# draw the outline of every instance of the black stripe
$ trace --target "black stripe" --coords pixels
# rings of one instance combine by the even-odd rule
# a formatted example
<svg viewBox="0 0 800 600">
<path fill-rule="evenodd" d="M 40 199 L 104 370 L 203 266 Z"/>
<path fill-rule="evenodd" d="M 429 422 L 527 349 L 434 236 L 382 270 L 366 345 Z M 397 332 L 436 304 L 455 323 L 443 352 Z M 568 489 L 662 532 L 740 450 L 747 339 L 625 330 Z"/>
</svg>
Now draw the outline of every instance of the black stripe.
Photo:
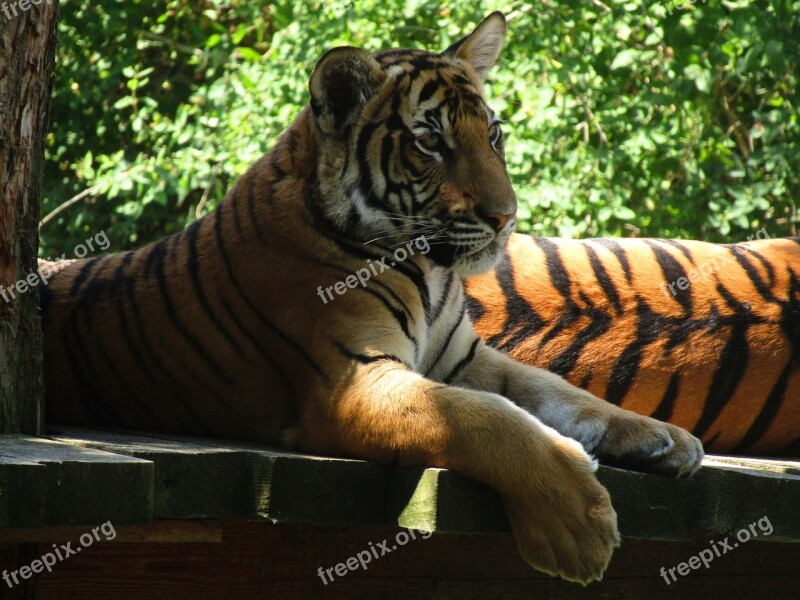
<svg viewBox="0 0 800 600">
<path fill-rule="evenodd" d="M 259 240 L 264 246 L 269 247 L 269 244 L 265 236 L 260 227 L 260 223 L 255 210 L 255 204 L 256 200 L 255 195 L 255 175 L 249 175 L 246 180 L 247 190 L 247 195 L 246 199 L 250 220 L 250 226 L 254 229 Z"/>
<path fill-rule="evenodd" d="M 768 286 L 772 287 L 775 283 L 775 270 L 772 263 L 763 254 L 745 246 L 740 246 L 741 250 L 755 257 L 762 265 L 767 272 L 769 280 Z"/>
<path fill-rule="evenodd" d="M 513 351 L 517 345 L 531 336 L 544 327 L 544 321 L 538 313 L 522 294 L 516 289 L 514 268 L 507 250 L 504 249 L 494 272 L 503 297 L 505 301 L 506 317 L 501 332 L 491 337 L 486 343 L 490 346 L 508 352 Z"/>
<path fill-rule="evenodd" d="M 415 360 L 416 361 L 419 349 L 418 341 L 415 336 L 410 332 L 409 319 L 405 313 L 391 304 L 388 299 L 375 290 L 368 288 L 354 288 L 371 295 L 377 298 L 386 308 L 398 323 L 403 333 L 413 343 Z"/>
<path fill-rule="evenodd" d="M 460 374 L 473 359 L 475 354 L 476 348 L 480 340 L 477 336 L 471 345 L 468 353 L 462 360 L 458 362 L 448 375 L 444 378 L 443 383 L 450 384 L 456 376 Z"/>
<path fill-rule="evenodd" d="M 767 301 L 773 303 L 781 303 L 775 296 L 773 292 L 763 280 L 752 262 L 744 255 L 744 251 L 735 246 L 728 248 L 747 275 L 760 295 Z"/>
<path fill-rule="evenodd" d="M 793 371 L 791 359 L 786 364 L 755 419 L 744 436 L 733 450 L 734 455 L 746 453 L 747 449 L 763 438 L 772 425 L 779 410 L 788 398 L 785 397 L 789 379 Z"/>
<path fill-rule="evenodd" d="M 221 301 L 231 319 L 240 331 L 250 342 L 257 350 L 261 356 L 278 375 L 282 379 L 288 395 L 289 399 L 292 400 L 296 398 L 294 386 L 287 374 L 269 354 L 268 351 L 238 318 L 236 312 L 232 308 L 225 297 L 221 297 Z"/>
<path fill-rule="evenodd" d="M 173 261 L 173 263 L 177 263 L 178 259 L 178 249 L 182 242 L 183 238 L 187 233 L 185 229 L 167 238 L 170 240 L 169 247 L 169 259 Z"/>
<path fill-rule="evenodd" d="M 69 319 L 65 321 L 61 336 L 64 341 L 64 350 L 72 372 L 77 378 L 81 392 L 80 398 L 70 398 L 74 402 L 88 402 L 92 409 L 86 411 L 93 417 L 92 424 L 112 426 L 124 423 L 122 416 L 115 410 L 111 402 L 101 400 L 98 396 L 98 390 L 89 380 L 89 374 L 80 363 L 90 369 L 92 362 L 86 351 L 86 346 L 78 331 L 78 320 L 73 312 Z"/>
<path fill-rule="evenodd" d="M 411 49 L 398 48 L 394 49 L 390 49 L 377 52 L 374 56 L 377 60 L 382 62 L 386 59 L 394 59 L 394 61 L 404 58 L 409 58 L 419 54 L 419 53 L 423 51 Z"/>
<path fill-rule="evenodd" d="M 53 295 L 49 287 L 53 282 L 53 277 L 50 277 L 47 284 L 39 286 L 39 302 L 42 319 L 45 321 L 49 319 L 49 312 L 52 305 Z"/>
<path fill-rule="evenodd" d="M 420 91 L 417 104 L 420 105 L 429 100 L 442 85 L 442 81 L 440 77 L 437 76 L 432 78 L 425 83 Z"/>
<path fill-rule="evenodd" d="M 794 366 L 800 366 L 800 280 L 792 268 L 787 267 L 787 274 L 789 281 L 789 287 L 786 301 L 782 303 L 780 325 L 791 345 L 792 349 L 791 361 Z"/>
<path fill-rule="evenodd" d="M 164 237 L 153 243 L 149 248 L 147 247 L 138 251 L 137 254 L 146 254 L 146 257 L 143 258 L 144 262 L 144 273 L 149 276 L 157 261 L 163 260 L 166 252 L 166 247 L 172 239 L 169 237 Z"/>
<path fill-rule="evenodd" d="M 486 311 L 482 303 L 477 299 L 467 293 L 465 299 L 468 314 L 471 321 L 476 322 L 482 318 Z M 490 341 L 486 341 L 489 346 L 496 347 Z"/>
<path fill-rule="evenodd" d="M 324 216 L 317 214 L 317 218 L 329 225 L 319 228 L 315 227 L 316 232 L 330 240 L 343 252 L 364 260 L 368 259 L 380 263 L 380 259 L 389 260 L 393 258 L 392 250 L 375 243 L 368 246 L 360 242 L 355 242 L 342 237 Z M 409 262 L 399 262 L 391 269 L 406 276 L 414 285 L 417 289 L 425 312 L 429 310 L 430 297 L 424 274 L 418 266 Z"/>
<path fill-rule="evenodd" d="M 164 263 L 165 246 L 159 243 L 153 250 L 147 258 L 146 268 L 148 272 L 155 263 L 155 273 L 157 285 L 165 304 L 167 314 L 173 326 L 186 342 L 214 373 L 218 379 L 228 386 L 234 386 L 234 381 L 211 356 L 203 344 L 187 329 L 178 316 L 174 303 L 170 295 L 168 283 L 166 279 Z"/>
<path fill-rule="evenodd" d="M 119 295 L 115 294 L 117 313 L 120 330 L 124 341 L 131 355 L 139 367 L 142 374 L 151 382 L 155 380 L 154 374 L 146 364 L 142 353 L 138 345 L 134 343 L 133 337 L 129 325 L 125 309 L 125 303 Z M 127 252 L 124 256 L 114 273 L 113 284 L 115 290 L 121 290 L 125 286 L 126 280 L 125 271 L 130 264 L 134 256 L 134 252 Z"/>
<path fill-rule="evenodd" d="M 611 239 L 603 238 L 598 239 L 592 239 L 591 241 L 601 245 L 613 253 L 620 264 L 622 268 L 628 283 L 632 283 L 632 272 L 630 263 L 626 251 L 619 242 Z"/>
<path fill-rule="evenodd" d="M 589 258 L 595 277 L 606 296 L 613 305 L 615 310 L 618 315 L 622 313 L 622 309 L 619 296 L 613 281 L 610 276 L 595 250 L 588 243 L 584 242 L 583 246 Z"/>
<path fill-rule="evenodd" d="M 287 177 L 288 173 L 280 166 L 278 162 L 279 159 L 280 143 L 271 153 L 270 165 L 277 177 L 272 180 L 273 184 L 278 182 Z M 289 155 L 294 156 L 296 142 L 293 136 L 288 137 Z M 286 133 L 290 134 L 295 133 L 293 129 Z"/>
<path fill-rule="evenodd" d="M 381 282 L 372 278 L 367 282 L 371 285 L 376 285 L 385 291 L 401 308 L 404 313 L 404 321 L 406 325 L 406 331 L 408 328 L 408 321 L 413 318 L 413 314 L 411 310 L 407 305 L 392 288 Z M 354 272 L 331 263 L 302 256 L 297 257 L 312 264 L 317 267 L 322 266 L 333 270 L 341 275 L 348 276 L 354 275 Z M 365 291 L 371 293 L 366 286 L 351 288 L 352 289 Z M 382 302 L 386 303 L 386 300 L 382 298 Z M 378 292 L 372 292 L 374 296 Z"/>
<path fill-rule="evenodd" d="M 742 378 L 747 371 L 748 363 L 747 325 L 736 324 L 732 327 L 731 334 L 722 352 L 705 399 L 701 416 L 693 431 L 697 437 L 702 437 L 720 414 L 733 396 Z"/>
<path fill-rule="evenodd" d="M 89 310 L 83 310 L 84 321 L 84 325 L 92 342 L 96 347 L 95 357 L 100 356 L 107 367 L 103 370 L 106 375 L 110 375 L 117 383 L 127 397 L 144 412 L 146 421 L 152 420 L 152 414 L 147 404 L 131 387 L 128 382 L 123 376 L 114 359 L 115 355 L 109 351 L 104 342 L 104 336 L 97 334 L 95 327 L 95 321 L 92 316 L 91 308 L 92 304 L 87 304 L 82 305 Z M 102 290 L 109 292 L 104 295 L 110 298 L 114 298 L 113 289 L 109 288 Z M 125 421 L 118 421 L 116 425 L 121 426 L 125 426 Z M 100 366 L 95 364 L 95 372 Z"/>
<path fill-rule="evenodd" d="M 178 380 L 173 372 L 165 365 L 165 361 L 159 358 L 148 335 L 149 324 L 145 322 L 142 316 L 135 291 L 136 277 L 125 277 L 125 295 L 133 314 L 134 324 L 133 330 L 138 333 L 145 350 L 145 354 L 150 360 L 155 369 L 167 380 L 170 390 L 174 392 L 173 399 L 182 406 L 185 412 L 194 422 L 190 429 L 204 435 L 211 435 L 211 430 L 205 426 L 203 420 L 194 408 L 194 398 L 197 394 L 191 394 L 185 386 Z M 163 354 L 170 357 L 170 362 L 181 363 L 179 356 L 160 345 Z M 178 364 L 178 371 L 187 373 L 188 369 L 182 364 Z M 144 255 L 140 250 L 135 256 Z"/>
<path fill-rule="evenodd" d="M 359 133 L 356 145 L 356 162 L 359 169 L 359 180 L 358 185 L 360 193 L 367 205 L 378 210 L 384 210 L 385 207 L 379 202 L 377 197 L 373 193 L 374 183 L 371 174 L 372 170 L 369 159 L 369 146 L 373 135 L 381 125 L 374 123 L 368 123 L 363 127 Z"/>
<path fill-rule="evenodd" d="M 217 230 L 217 235 L 218 245 L 225 264 L 228 277 L 241 300 L 256 317 L 263 326 L 269 330 L 297 352 L 304 361 L 326 382 L 330 382 L 329 378 L 320 367 L 317 362 L 313 360 L 305 349 L 281 330 L 269 319 L 262 313 L 257 308 L 245 293 L 235 275 L 230 257 L 224 245 L 221 231 Z"/>
<path fill-rule="evenodd" d="M 62 331 L 62 338 L 65 342 L 65 353 L 79 384 L 82 393 L 79 401 L 88 400 L 92 410 L 87 411 L 103 425 L 118 425 L 125 422 L 121 415 L 114 408 L 110 398 L 101 399 L 98 395 L 98 391 L 95 385 L 96 377 L 92 377 L 94 364 L 86 349 L 87 345 L 79 329 L 79 320 L 80 312 L 90 307 L 85 300 L 79 301 L 76 297 L 81 285 L 89 276 L 99 263 L 100 257 L 94 257 L 83 264 L 71 287 L 69 295 L 75 298 L 68 318 L 64 323 Z M 91 344 L 96 344 L 97 340 L 90 339 Z M 86 287 L 92 283 L 90 279 Z M 67 343 L 67 339 L 71 339 L 71 343 Z"/>
<path fill-rule="evenodd" d="M 733 323 L 737 319 L 721 315 L 716 304 L 713 300 L 709 306 L 707 315 L 699 319 L 693 319 L 689 317 L 659 317 L 664 325 L 664 331 L 670 331 L 663 349 L 663 356 L 667 357 L 677 348 L 686 342 L 690 335 L 698 331 L 702 331 L 707 335 L 716 335 L 723 328 Z"/>
<path fill-rule="evenodd" d="M 669 291 L 683 308 L 686 316 L 692 314 L 693 302 L 692 296 L 688 282 L 685 290 L 680 288 L 677 283 L 682 277 L 688 281 L 686 272 L 681 264 L 673 255 L 663 248 L 657 242 L 650 240 L 643 240 L 651 249 L 660 267 Z M 669 289 L 669 285 L 674 286 Z"/>
<path fill-rule="evenodd" d="M 436 304 L 431 311 L 426 312 L 426 322 L 430 325 L 436 322 L 441 314 L 446 302 L 449 297 L 455 275 L 453 271 L 449 271 L 443 286 L 442 294 Z"/>
<path fill-rule="evenodd" d="M 189 243 L 189 249 L 188 264 L 191 282 L 195 295 L 207 317 L 211 322 L 240 357 L 245 358 L 244 354 L 237 341 L 219 319 L 209 302 L 204 290 L 200 275 L 201 265 L 197 245 L 197 237 L 203 222 L 201 219 L 193 223 L 186 230 Z M 215 218 L 219 219 L 219 213 L 217 210 Z"/>
<path fill-rule="evenodd" d="M 458 317 L 448 333 L 443 344 L 440 346 L 439 353 L 433 363 L 427 370 L 425 374 L 426 377 L 434 370 L 446 352 L 449 345 L 455 333 L 461 324 L 464 318 L 466 310 L 466 302 L 462 302 L 460 312 Z"/>
<path fill-rule="evenodd" d="M 670 239 L 659 239 L 658 241 L 669 245 L 679 250 L 692 265 L 696 265 L 692 254 L 688 247 L 682 243 L 676 240 Z"/>
<path fill-rule="evenodd" d="M 156 368 L 169 382 L 172 388 L 178 392 L 178 397 L 189 397 L 187 391 L 178 381 L 170 370 L 165 367 L 163 360 L 159 360 L 154 347 L 148 335 L 148 325 L 144 320 L 141 313 L 135 291 L 136 278 L 129 276 L 126 280 L 125 292 L 127 301 L 132 310 L 134 322 L 134 331 L 138 332 L 145 349 L 145 355 L 151 358 L 153 364 Z M 175 353 L 167 351 L 166 354 L 175 357 Z"/>
<path fill-rule="evenodd" d="M 638 371 L 645 347 L 654 342 L 661 334 L 664 328 L 664 322 L 641 298 L 637 298 L 637 314 L 636 337 L 631 343 L 627 345 L 620 355 L 612 369 L 607 385 L 605 399 L 614 404 L 618 405 L 623 401 L 629 390 Z"/>
<path fill-rule="evenodd" d="M 593 377 L 592 369 L 588 368 L 585 373 L 580 382 L 578 386 L 582 389 L 587 389 Z"/>
<path fill-rule="evenodd" d="M 382 199 L 385 203 L 391 191 L 399 194 L 400 185 L 391 180 L 391 159 L 394 148 L 392 136 L 388 134 L 383 136 L 381 144 L 381 153 L 380 157 L 381 171 L 384 177 L 385 187 L 383 191 Z"/>
<path fill-rule="evenodd" d="M 103 257 L 99 256 L 86 260 L 79 270 L 73 281 L 69 294 L 72 297 L 76 297 L 83 283 L 84 283 Z"/>
<path fill-rule="evenodd" d="M 242 235 L 242 228 L 239 210 L 240 203 L 241 203 L 239 195 L 240 186 L 238 184 L 233 191 L 231 199 L 227 202 L 220 203 L 220 206 L 226 204 L 231 207 L 234 219 L 234 227 L 238 235 Z"/>
<path fill-rule="evenodd" d="M 668 421 L 672 418 L 675 406 L 675 402 L 679 394 L 681 377 L 680 373 L 676 372 L 672 374 L 666 390 L 663 397 L 654 411 L 650 416 L 661 421 Z"/>
<path fill-rule="evenodd" d="M 240 321 L 236 313 L 223 295 L 220 299 L 229 317 L 239 330 L 250 342 L 259 353 L 264 360 L 280 377 L 283 381 L 290 399 L 295 399 L 294 387 L 288 376 L 278 365 L 256 336 Z M 219 251 L 228 266 L 230 259 L 224 246 L 222 231 L 222 209 L 220 204 L 216 212 L 215 223 L 215 235 Z"/>
<path fill-rule="evenodd" d="M 547 271 L 552 285 L 558 291 L 560 295 L 566 299 L 571 299 L 571 291 L 572 283 L 561 257 L 559 245 L 548 238 L 538 237 L 534 237 L 533 240 L 538 245 L 545 255 Z"/>
<path fill-rule="evenodd" d="M 356 361 L 362 364 L 372 364 L 376 362 L 387 361 L 396 362 L 401 364 L 409 370 L 413 369 L 403 360 L 393 355 L 388 354 L 366 355 L 352 352 L 341 343 L 337 341 L 333 341 L 334 346 L 344 355 L 348 358 Z"/>
<path fill-rule="evenodd" d="M 773 455 L 777 456 L 782 456 L 795 457 L 800 455 L 800 437 L 796 437 L 792 442 L 782 448 Z"/>
<path fill-rule="evenodd" d="M 586 309 L 581 311 L 582 315 L 590 318 L 590 323 L 581 329 L 567 348 L 550 362 L 547 369 L 563 377 L 567 376 L 575 366 L 587 344 L 604 334 L 611 328 L 612 318 L 607 314 L 593 305 L 587 297 L 581 292 L 580 297 L 586 305 Z M 559 323 L 550 331 L 555 330 Z"/>
</svg>

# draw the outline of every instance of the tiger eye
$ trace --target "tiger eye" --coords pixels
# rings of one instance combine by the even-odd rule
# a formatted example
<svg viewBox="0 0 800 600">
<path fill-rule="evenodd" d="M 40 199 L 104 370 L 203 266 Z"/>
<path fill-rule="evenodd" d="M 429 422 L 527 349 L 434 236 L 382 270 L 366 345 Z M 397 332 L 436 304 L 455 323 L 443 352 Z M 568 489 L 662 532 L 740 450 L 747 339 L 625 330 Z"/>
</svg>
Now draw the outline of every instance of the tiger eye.
<svg viewBox="0 0 800 600">
<path fill-rule="evenodd" d="M 441 149 L 444 143 L 442 137 L 438 132 L 432 131 L 428 131 L 416 137 L 418 143 L 427 150 L 432 151 L 437 151 Z"/>
<path fill-rule="evenodd" d="M 489 137 L 491 143 L 494 144 L 498 141 L 501 136 L 502 132 L 497 122 L 494 122 L 489 125 L 488 133 Z"/>
</svg>

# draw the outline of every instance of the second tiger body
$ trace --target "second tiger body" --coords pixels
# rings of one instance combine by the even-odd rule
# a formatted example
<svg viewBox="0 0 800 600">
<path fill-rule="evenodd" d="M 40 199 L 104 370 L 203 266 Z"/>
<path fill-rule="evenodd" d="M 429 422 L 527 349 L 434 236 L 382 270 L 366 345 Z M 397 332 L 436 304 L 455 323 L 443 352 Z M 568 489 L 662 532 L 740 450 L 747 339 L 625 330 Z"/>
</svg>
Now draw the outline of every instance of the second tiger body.
<svg viewBox="0 0 800 600">
<path fill-rule="evenodd" d="M 491 345 L 507 352 L 517 360 L 553 371 L 596 395 L 622 407 L 684 427 L 702 439 L 707 451 L 743 454 L 770 454 L 792 452 L 800 437 L 800 238 L 766 239 L 728 245 L 701 242 L 652 239 L 565 240 L 514 235 L 495 271 L 468 280 L 470 311 L 478 333 Z"/>
</svg>

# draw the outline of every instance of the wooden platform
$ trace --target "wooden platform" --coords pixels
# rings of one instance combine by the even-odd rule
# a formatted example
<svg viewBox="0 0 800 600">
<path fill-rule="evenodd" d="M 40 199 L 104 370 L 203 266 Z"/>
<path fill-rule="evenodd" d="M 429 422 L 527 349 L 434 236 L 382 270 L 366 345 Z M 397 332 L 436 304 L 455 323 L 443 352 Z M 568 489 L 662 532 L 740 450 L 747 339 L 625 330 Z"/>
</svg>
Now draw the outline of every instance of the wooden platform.
<svg viewBox="0 0 800 600">
<path fill-rule="evenodd" d="M 77 598 L 462 598 L 608 597 L 629 598 L 675 595 L 706 597 L 800 597 L 800 543 L 800 516 L 800 462 L 709 457 L 695 477 L 681 481 L 601 466 L 598 476 L 611 493 L 624 539 L 603 582 L 584 588 L 544 576 L 530 569 L 518 556 L 498 495 L 487 487 L 442 469 L 388 468 L 368 462 L 301 455 L 235 443 L 60 428 L 44 438 L 0 435 L 0 573 L 27 565 L 67 541 L 82 550 L 12 588 L 0 578 L 0 597 Z M 712 558 L 708 568 L 701 566 L 667 584 L 659 569 L 674 568 L 706 549 L 716 548 L 727 535 L 732 549 Z M 81 536 L 104 523 L 113 525 L 113 541 L 98 532 L 93 543 L 81 548 Z M 374 549 L 366 570 L 354 557 Z M 738 543 L 736 532 L 750 530 L 750 540 Z M 767 536 L 757 523 L 766 518 L 772 530 Z M 418 531 L 413 540 L 405 528 L 435 532 L 431 537 Z"/>
</svg>

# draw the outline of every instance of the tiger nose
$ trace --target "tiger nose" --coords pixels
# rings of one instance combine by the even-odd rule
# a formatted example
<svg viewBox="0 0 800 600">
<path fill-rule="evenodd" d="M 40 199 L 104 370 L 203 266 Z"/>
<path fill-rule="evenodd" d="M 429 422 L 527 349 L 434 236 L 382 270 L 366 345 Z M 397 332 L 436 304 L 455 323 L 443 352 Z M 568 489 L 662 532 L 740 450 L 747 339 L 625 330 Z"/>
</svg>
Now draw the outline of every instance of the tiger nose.
<svg viewBox="0 0 800 600">
<path fill-rule="evenodd" d="M 501 231 L 508 223 L 514 219 L 516 215 L 516 211 L 507 214 L 497 213 L 486 213 L 480 209 L 476 208 L 476 212 L 480 218 L 489 224 L 497 232 Z"/>
</svg>

